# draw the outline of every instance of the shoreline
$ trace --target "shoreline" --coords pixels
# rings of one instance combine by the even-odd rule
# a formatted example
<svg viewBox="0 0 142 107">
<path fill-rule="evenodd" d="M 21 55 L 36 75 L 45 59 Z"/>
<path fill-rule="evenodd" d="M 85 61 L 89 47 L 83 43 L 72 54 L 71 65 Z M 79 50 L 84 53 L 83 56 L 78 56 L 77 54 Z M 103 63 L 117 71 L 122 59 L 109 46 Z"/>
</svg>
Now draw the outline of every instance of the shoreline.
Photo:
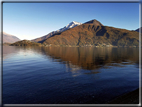
<svg viewBox="0 0 142 107">
<path fill-rule="evenodd" d="M 139 89 L 142 89 L 140 88 L 139 88 L 135 90 L 124 94 L 117 97 L 105 103 L 108 104 L 139 104 Z"/>
<path fill-rule="evenodd" d="M 66 45 L 68 46 L 55 45 L 41 45 L 43 44 L 39 45 L 39 47 L 89 47 L 102 48 L 139 48 L 139 46 L 74 46 Z M 1 45 L 4 46 L 18 46 L 18 45 L 4 44 Z M 29 46 L 38 46 L 36 45 L 27 45 L 24 47 Z M 20 44 L 19 46 L 21 46 Z M 23 44 L 23 46 L 24 46 L 24 45 Z"/>
</svg>

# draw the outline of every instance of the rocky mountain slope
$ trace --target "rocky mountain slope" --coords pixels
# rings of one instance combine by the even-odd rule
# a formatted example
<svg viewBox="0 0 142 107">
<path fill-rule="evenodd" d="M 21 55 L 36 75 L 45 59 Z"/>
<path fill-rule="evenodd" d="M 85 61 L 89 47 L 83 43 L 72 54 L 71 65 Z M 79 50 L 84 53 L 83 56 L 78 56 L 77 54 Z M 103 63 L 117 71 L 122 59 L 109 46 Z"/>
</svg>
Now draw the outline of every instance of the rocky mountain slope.
<svg viewBox="0 0 142 107">
<path fill-rule="evenodd" d="M 48 38 L 56 34 L 67 30 L 71 28 L 73 28 L 77 26 L 83 24 L 78 22 L 73 21 L 73 22 L 70 23 L 66 26 L 58 30 L 54 31 L 53 31 L 50 33 L 46 35 L 39 38 L 37 38 L 30 41 L 36 42 L 39 42 L 40 43 L 47 39 Z"/>
<path fill-rule="evenodd" d="M 56 34 L 55 35 L 51 37 L 46 39 L 46 40 L 42 42 L 45 45 L 50 45 L 67 46 L 138 46 L 139 44 L 139 33 L 136 31 L 132 31 L 124 29 L 122 29 L 111 27 L 105 26 L 98 21 L 96 20 L 92 20 L 85 23 L 75 27 L 67 30 L 63 32 Z"/>
</svg>

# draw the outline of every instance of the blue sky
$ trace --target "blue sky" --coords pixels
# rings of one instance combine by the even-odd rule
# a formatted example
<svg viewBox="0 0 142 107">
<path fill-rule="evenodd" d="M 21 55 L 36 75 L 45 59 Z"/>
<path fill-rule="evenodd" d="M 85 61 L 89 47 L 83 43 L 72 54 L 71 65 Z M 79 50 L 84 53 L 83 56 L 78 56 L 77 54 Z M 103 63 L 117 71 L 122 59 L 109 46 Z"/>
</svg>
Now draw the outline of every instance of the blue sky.
<svg viewBox="0 0 142 107">
<path fill-rule="evenodd" d="M 45 35 L 51 32 L 59 29 L 65 26 L 69 23 L 73 21 L 76 21 L 82 23 L 86 22 L 93 19 L 96 19 L 106 26 L 111 26 L 130 30 L 134 30 L 138 28 L 139 28 L 139 3 L 3 3 L 3 31 L 10 34 L 14 35 L 21 39 L 27 39 L 29 40 L 37 38 Z"/>
</svg>

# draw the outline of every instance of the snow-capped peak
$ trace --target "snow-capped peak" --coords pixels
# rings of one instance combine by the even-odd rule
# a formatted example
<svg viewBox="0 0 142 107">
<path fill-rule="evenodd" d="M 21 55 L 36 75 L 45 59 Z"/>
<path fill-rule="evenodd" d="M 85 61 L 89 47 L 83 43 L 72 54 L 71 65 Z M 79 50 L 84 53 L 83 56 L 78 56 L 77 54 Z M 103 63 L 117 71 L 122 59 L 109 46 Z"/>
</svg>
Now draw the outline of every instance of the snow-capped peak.
<svg viewBox="0 0 142 107">
<path fill-rule="evenodd" d="M 75 21 L 73 21 L 66 26 L 58 30 L 50 32 L 50 33 L 44 36 L 45 39 L 46 37 L 46 39 L 53 36 L 54 34 L 62 32 L 67 30 L 71 28 L 73 28 L 77 26 L 83 24 Z"/>
<path fill-rule="evenodd" d="M 73 22 L 73 23 L 78 25 L 83 24 L 81 23 L 74 21 Z"/>
<path fill-rule="evenodd" d="M 66 26 L 67 29 L 72 28 L 76 26 L 83 24 L 75 21 L 73 21 Z"/>
<path fill-rule="evenodd" d="M 73 28 L 77 26 L 83 24 L 75 21 L 73 21 L 71 22 L 66 26 L 56 31 L 58 32 L 62 32 L 69 29 L 69 28 Z"/>
</svg>

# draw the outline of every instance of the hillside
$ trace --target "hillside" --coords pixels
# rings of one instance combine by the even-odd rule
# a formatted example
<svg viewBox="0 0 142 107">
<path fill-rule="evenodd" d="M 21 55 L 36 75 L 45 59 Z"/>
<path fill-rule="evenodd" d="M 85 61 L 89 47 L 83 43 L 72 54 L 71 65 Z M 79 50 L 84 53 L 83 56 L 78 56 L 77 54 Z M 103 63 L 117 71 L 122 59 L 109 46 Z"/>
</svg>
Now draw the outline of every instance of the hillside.
<svg viewBox="0 0 142 107">
<path fill-rule="evenodd" d="M 19 41 L 21 40 L 15 36 L 8 34 L 4 32 L 3 33 L 3 43 L 13 43 Z"/>
<path fill-rule="evenodd" d="M 28 40 L 23 40 L 21 41 L 20 41 L 10 44 L 12 46 L 41 46 L 41 44 L 40 43 L 36 43 Z"/>
<path fill-rule="evenodd" d="M 71 28 L 73 28 L 77 26 L 83 24 L 78 22 L 73 21 L 73 22 L 70 23 L 66 26 L 58 30 L 50 32 L 50 33 L 44 36 L 31 40 L 31 41 L 41 43 L 48 38 L 56 34 L 67 30 Z"/>
<path fill-rule="evenodd" d="M 67 46 L 113 46 L 138 46 L 139 44 L 139 33 L 135 31 L 130 31 L 125 29 L 121 29 L 112 27 L 105 26 L 98 21 L 96 20 L 92 20 L 85 23 L 75 27 L 67 30 L 63 32 L 56 34 L 53 36 L 49 38 L 44 41 L 43 42 L 44 45 L 50 45 Z"/>
</svg>

